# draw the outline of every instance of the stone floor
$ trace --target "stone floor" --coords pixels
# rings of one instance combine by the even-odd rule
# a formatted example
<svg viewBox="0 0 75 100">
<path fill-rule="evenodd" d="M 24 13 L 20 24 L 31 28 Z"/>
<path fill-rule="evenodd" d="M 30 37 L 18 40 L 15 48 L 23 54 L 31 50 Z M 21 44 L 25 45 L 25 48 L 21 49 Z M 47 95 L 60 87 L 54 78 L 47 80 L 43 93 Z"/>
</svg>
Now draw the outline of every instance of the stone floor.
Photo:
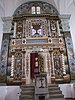
<svg viewBox="0 0 75 100">
<path fill-rule="evenodd" d="M 75 98 L 73 99 L 64 99 L 67 100 L 75 100 Z"/>
</svg>

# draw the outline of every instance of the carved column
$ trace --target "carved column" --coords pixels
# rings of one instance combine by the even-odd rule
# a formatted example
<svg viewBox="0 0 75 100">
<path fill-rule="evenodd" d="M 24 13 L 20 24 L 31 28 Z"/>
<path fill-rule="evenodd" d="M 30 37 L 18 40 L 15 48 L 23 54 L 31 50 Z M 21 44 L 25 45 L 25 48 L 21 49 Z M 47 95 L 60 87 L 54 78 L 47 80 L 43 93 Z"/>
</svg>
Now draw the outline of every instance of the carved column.
<svg viewBox="0 0 75 100">
<path fill-rule="evenodd" d="M 16 37 L 16 27 L 17 23 L 15 21 L 14 23 L 14 37 Z"/>
<path fill-rule="evenodd" d="M 22 37 L 25 38 L 25 28 L 26 20 L 23 20 L 23 33 Z"/>
<path fill-rule="evenodd" d="M 62 58 L 62 62 L 63 72 L 63 76 L 64 82 L 68 82 L 69 79 L 68 78 L 66 74 L 65 62 L 64 55 L 63 53 L 61 54 Z"/>
<path fill-rule="evenodd" d="M 48 19 L 48 25 L 49 35 L 51 36 L 50 24 L 50 19 Z"/>
<path fill-rule="evenodd" d="M 53 71 L 53 75 L 55 75 L 54 64 L 53 53 L 53 51 L 51 55 L 52 55 L 52 63 Z"/>
<path fill-rule="evenodd" d="M 47 71 L 48 75 L 47 73 L 48 79 L 48 83 L 51 83 L 51 56 L 49 52 L 47 55 Z"/>
<path fill-rule="evenodd" d="M 25 77 L 25 50 L 22 54 L 22 77 Z"/>
<path fill-rule="evenodd" d="M 64 76 L 66 74 L 65 63 L 64 58 L 64 54 L 62 52 L 61 57 L 62 55 L 62 62 L 63 72 Z"/>
<path fill-rule="evenodd" d="M 60 36 L 60 34 L 59 23 L 57 19 L 57 31 Z"/>
<path fill-rule="evenodd" d="M 26 54 L 26 59 L 25 57 L 26 61 L 26 65 L 25 70 L 26 80 L 26 84 L 30 84 L 30 53 L 28 51 Z"/>
<path fill-rule="evenodd" d="M 51 65 L 51 83 L 55 83 L 55 75 L 54 64 L 53 55 L 53 51 L 50 51 L 50 55 Z"/>
<path fill-rule="evenodd" d="M 25 71 L 25 51 L 23 51 L 22 54 L 22 84 L 26 84 L 26 80 Z"/>
<path fill-rule="evenodd" d="M 14 75 L 14 55 L 12 55 L 11 64 L 11 77 L 15 76 Z"/>
</svg>

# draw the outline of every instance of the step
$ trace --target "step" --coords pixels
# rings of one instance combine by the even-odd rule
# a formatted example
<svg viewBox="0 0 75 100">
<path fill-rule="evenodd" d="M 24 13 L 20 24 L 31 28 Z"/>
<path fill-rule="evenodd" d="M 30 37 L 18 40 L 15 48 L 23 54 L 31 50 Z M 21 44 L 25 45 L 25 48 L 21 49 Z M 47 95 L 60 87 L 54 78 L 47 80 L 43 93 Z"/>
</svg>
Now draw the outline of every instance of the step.
<svg viewBox="0 0 75 100">
<path fill-rule="evenodd" d="M 51 98 L 64 98 L 64 95 L 60 94 L 52 94 L 48 97 Z"/>
<path fill-rule="evenodd" d="M 23 85 L 19 86 L 22 88 L 22 87 L 26 88 L 30 87 L 30 88 L 34 87 L 33 88 L 35 87 L 32 85 Z"/>
<path fill-rule="evenodd" d="M 48 90 L 60 90 L 60 87 L 48 87 Z"/>
<path fill-rule="evenodd" d="M 26 90 L 28 91 L 21 91 L 21 95 L 24 94 L 22 95 L 26 94 L 30 94 L 28 95 L 34 94 L 34 91 L 30 91 Z"/>
<path fill-rule="evenodd" d="M 34 100 L 36 99 L 31 99 L 27 98 L 29 99 L 25 98 L 21 98 L 20 100 Z"/>
<path fill-rule="evenodd" d="M 51 98 L 48 100 L 66 100 L 63 98 Z"/>
<path fill-rule="evenodd" d="M 58 84 L 48 84 L 48 87 L 58 87 Z"/>
<path fill-rule="evenodd" d="M 23 88 L 23 90 L 21 87 L 21 91 L 28 91 L 32 92 L 36 89 L 27 89 Z"/>
<path fill-rule="evenodd" d="M 24 99 L 34 99 L 34 95 L 21 95 L 20 98 L 22 99 L 26 98 Z"/>
<path fill-rule="evenodd" d="M 31 89 L 35 88 L 32 86 L 28 87 L 30 86 L 25 87 L 27 86 L 23 86 L 19 88 L 21 88 Z"/>
<path fill-rule="evenodd" d="M 60 90 L 52 90 L 54 91 L 49 91 L 49 94 L 58 94 L 56 93 L 61 94 L 62 94 L 62 91 Z"/>
</svg>

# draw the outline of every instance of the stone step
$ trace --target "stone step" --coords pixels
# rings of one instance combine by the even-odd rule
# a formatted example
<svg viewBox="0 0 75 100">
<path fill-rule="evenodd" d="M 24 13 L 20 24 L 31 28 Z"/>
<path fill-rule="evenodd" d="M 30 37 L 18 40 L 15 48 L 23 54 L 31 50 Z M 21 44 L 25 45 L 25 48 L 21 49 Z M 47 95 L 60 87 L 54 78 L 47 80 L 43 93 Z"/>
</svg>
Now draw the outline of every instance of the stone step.
<svg viewBox="0 0 75 100">
<path fill-rule="evenodd" d="M 30 91 L 26 90 L 28 91 L 21 91 L 21 94 L 25 95 L 23 94 L 29 94 L 30 95 L 34 94 L 34 91 Z"/>
<path fill-rule="evenodd" d="M 61 89 L 60 91 L 60 87 L 58 87 L 58 84 L 49 84 L 48 87 L 49 95 L 49 99 L 47 100 L 65 100 L 64 98 L 64 94 L 63 96 Z M 35 100 L 35 87 L 30 85 L 23 85 L 25 86 L 21 86 L 21 91 L 20 100 Z"/>
<path fill-rule="evenodd" d="M 49 94 L 62 94 L 62 91 L 60 90 L 52 90 L 54 91 L 49 91 Z"/>
<path fill-rule="evenodd" d="M 23 91 L 28 91 L 33 92 L 35 90 L 33 89 L 28 89 L 24 88 L 20 90 Z"/>
<path fill-rule="evenodd" d="M 60 94 L 52 94 L 48 97 L 51 98 L 64 98 L 64 95 Z"/>
<path fill-rule="evenodd" d="M 35 100 L 33 99 L 21 98 L 21 100 Z"/>
<path fill-rule="evenodd" d="M 58 87 L 58 84 L 48 84 L 48 87 Z"/>
<path fill-rule="evenodd" d="M 29 87 L 28 85 L 27 87 L 25 86 L 20 87 L 23 88 L 35 88 L 32 86 Z"/>
<path fill-rule="evenodd" d="M 66 100 L 63 98 L 51 98 L 48 100 Z"/>
<path fill-rule="evenodd" d="M 60 90 L 60 87 L 48 87 L 49 92 L 51 90 Z"/>
<path fill-rule="evenodd" d="M 34 89 L 35 91 L 34 86 L 30 85 L 23 85 L 19 87 L 21 88 L 21 94 L 19 98 L 19 100 L 34 100 Z"/>
<path fill-rule="evenodd" d="M 23 99 L 34 99 L 34 95 L 21 95 L 20 98 Z"/>
<path fill-rule="evenodd" d="M 26 88 L 34 88 L 34 86 L 32 85 L 22 85 L 19 87 L 23 88 L 21 87 Z"/>
<path fill-rule="evenodd" d="M 49 100 L 64 100 L 64 94 L 63 96 L 61 89 L 60 91 L 60 87 L 58 87 L 58 84 L 51 84 L 48 86 L 49 94 Z"/>
<path fill-rule="evenodd" d="M 25 86 L 20 88 L 22 89 L 20 90 L 26 90 L 24 91 L 28 90 L 32 90 L 33 92 L 34 88 L 35 87 L 31 87 L 27 86 L 28 87 Z"/>
</svg>

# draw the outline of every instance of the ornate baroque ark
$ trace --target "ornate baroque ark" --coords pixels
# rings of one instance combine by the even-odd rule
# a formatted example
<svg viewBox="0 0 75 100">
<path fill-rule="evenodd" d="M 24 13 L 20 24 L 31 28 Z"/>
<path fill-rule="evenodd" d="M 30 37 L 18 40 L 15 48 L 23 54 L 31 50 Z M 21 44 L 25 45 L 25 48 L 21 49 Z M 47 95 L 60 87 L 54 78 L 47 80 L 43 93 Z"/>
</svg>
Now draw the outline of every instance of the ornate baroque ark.
<svg viewBox="0 0 75 100">
<path fill-rule="evenodd" d="M 17 8 L 13 15 L 13 17 L 6 17 L 2 18 L 3 22 L 4 22 L 3 37 L 2 41 L 1 56 L 0 75 L 0 82 L 3 83 L 7 83 L 8 85 L 25 84 L 30 84 L 34 82 L 36 74 L 42 73 L 45 72 L 47 73 L 47 82 L 50 83 L 63 83 L 70 82 L 72 78 L 73 79 L 75 78 L 74 73 L 75 75 L 74 61 L 73 48 L 71 36 L 69 29 L 69 22 L 70 16 L 68 15 L 59 15 L 58 11 L 52 5 L 45 2 L 37 1 L 33 1 L 35 2 L 28 2 L 23 4 Z"/>
</svg>

